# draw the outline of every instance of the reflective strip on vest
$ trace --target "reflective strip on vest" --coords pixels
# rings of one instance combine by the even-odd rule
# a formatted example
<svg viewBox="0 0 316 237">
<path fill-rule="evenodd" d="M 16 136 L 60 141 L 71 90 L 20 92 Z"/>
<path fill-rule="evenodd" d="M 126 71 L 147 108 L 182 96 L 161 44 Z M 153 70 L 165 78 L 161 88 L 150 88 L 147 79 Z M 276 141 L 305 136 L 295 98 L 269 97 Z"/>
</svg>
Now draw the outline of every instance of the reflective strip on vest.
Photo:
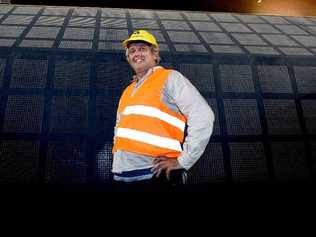
<svg viewBox="0 0 316 237">
<path fill-rule="evenodd" d="M 116 134 L 117 137 L 127 138 L 133 140 L 139 141 L 145 143 L 153 145 L 160 147 L 167 148 L 173 150 L 175 150 L 181 152 L 182 150 L 180 143 L 178 140 L 176 140 L 155 135 L 153 135 L 149 133 L 126 128 L 118 128 Z"/>
<path fill-rule="evenodd" d="M 153 107 L 141 105 L 137 105 L 133 106 L 127 106 L 124 110 L 122 114 L 125 115 L 135 114 L 138 115 L 143 115 L 151 117 L 157 118 L 178 128 L 182 131 L 184 131 L 185 127 L 185 122 L 158 109 Z"/>
</svg>

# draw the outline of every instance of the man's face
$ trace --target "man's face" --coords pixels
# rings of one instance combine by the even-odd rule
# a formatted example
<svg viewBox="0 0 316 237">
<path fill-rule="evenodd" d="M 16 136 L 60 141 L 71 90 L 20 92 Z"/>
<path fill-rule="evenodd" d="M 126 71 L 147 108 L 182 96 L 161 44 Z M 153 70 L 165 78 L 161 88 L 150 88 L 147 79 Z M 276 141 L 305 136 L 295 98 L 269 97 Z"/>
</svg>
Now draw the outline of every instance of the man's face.
<svg viewBox="0 0 316 237">
<path fill-rule="evenodd" d="M 156 65 L 157 55 L 152 52 L 151 47 L 144 43 L 132 43 L 129 45 L 128 52 L 128 61 L 129 63 L 136 73 L 139 72 L 145 71 L 150 68 Z"/>
</svg>

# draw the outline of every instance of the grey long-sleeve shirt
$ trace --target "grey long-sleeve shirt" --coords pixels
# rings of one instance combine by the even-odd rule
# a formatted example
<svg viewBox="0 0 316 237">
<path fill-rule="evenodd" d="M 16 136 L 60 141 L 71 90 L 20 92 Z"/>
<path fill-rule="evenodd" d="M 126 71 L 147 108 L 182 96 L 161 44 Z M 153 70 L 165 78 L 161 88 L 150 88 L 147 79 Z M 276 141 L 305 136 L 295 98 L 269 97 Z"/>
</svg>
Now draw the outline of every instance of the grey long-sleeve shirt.
<svg viewBox="0 0 316 237">
<path fill-rule="evenodd" d="M 161 97 L 161 101 L 172 110 L 176 112 L 180 112 L 186 116 L 187 120 L 187 135 L 185 138 L 183 145 L 183 150 L 178 158 L 179 164 L 186 170 L 190 169 L 203 153 L 208 143 L 213 130 L 214 118 L 214 114 L 212 110 L 196 88 L 192 85 L 190 81 L 177 71 L 172 70 L 164 86 Z M 114 153 L 113 161 L 112 172 L 117 173 L 128 171 L 150 168 L 153 166 L 153 161 L 152 157 L 142 155 L 119 150 Z M 160 67 L 158 65 L 147 72 L 147 74 L 136 83 L 133 93 L 137 90 L 150 75 L 153 71 Z M 118 113 L 116 125 L 118 124 L 120 115 Z"/>
</svg>

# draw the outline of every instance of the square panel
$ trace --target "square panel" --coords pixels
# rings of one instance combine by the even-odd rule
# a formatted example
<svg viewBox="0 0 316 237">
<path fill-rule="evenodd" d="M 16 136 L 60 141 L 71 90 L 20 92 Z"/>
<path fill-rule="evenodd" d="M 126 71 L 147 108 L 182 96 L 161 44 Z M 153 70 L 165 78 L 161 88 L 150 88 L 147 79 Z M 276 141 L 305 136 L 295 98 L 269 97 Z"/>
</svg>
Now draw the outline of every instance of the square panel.
<svg viewBox="0 0 316 237">
<path fill-rule="evenodd" d="M 268 133 L 271 135 L 296 135 L 301 134 L 301 129 L 298 118 L 295 105 L 294 100 L 281 100 L 264 99 L 265 114 L 266 118 L 268 127 Z"/>
<path fill-rule="evenodd" d="M 262 18 L 269 22 L 269 23 L 274 24 L 290 24 L 290 22 L 289 22 L 282 17 L 278 16 L 259 16 Z"/>
<path fill-rule="evenodd" d="M 304 143 L 300 142 L 272 142 L 271 145 L 273 164 L 275 174 L 277 181 L 282 182 L 301 181 L 309 179 L 309 172 L 306 160 L 306 156 Z"/>
<path fill-rule="evenodd" d="M 39 158 L 39 141 L 11 140 L 2 140 L 0 143 L 0 183 L 5 184 L 33 184 L 37 183 L 37 179 Z"/>
<path fill-rule="evenodd" d="M 203 45 L 199 44 L 174 44 L 174 46 L 176 49 L 176 51 L 180 52 L 184 52 L 201 53 L 206 53 L 208 52 L 206 48 Z"/>
<path fill-rule="evenodd" d="M 41 133 L 42 122 L 44 109 L 44 96 L 22 96 L 10 95 L 9 94 L 5 113 L 5 117 L 3 127 L 3 132 L 14 133 Z"/>
<path fill-rule="evenodd" d="M 303 46 L 308 47 L 316 47 L 316 38 L 315 36 L 311 36 L 297 35 L 293 35 L 292 37 L 303 45 Z"/>
<path fill-rule="evenodd" d="M 91 49 L 92 47 L 92 41 L 76 41 L 66 40 L 62 40 L 59 46 L 57 47 L 59 48 L 76 49 Z"/>
<path fill-rule="evenodd" d="M 153 11 L 148 10 L 134 9 L 130 9 L 128 10 L 130 14 L 131 19 L 132 18 L 137 18 L 152 19 L 154 18 L 154 14 Z"/>
<path fill-rule="evenodd" d="M 17 39 L 0 39 L 0 46 L 5 47 L 12 47 L 14 44 L 16 40 Z"/>
<path fill-rule="evenodd" d="M 292 22 L 296 24 L 303 25 L 313 25 L 314 23 L 307 18 L 303 17 L 296 17 L 288 16 L 290 17 L 285 17 L 287 20 Z"/>
<path fill-rule="evenodd" d="M 89 89 L 90 71 L 90 62 L 82 60 L 56 60 L 55 69 L 54 89 L 55 88 L 62 89 Z"/>
<path fill-rule="evenodd" d="M 220 23 L 220 24 L 226 31 L 231 32 L 239 32 L 248 33 L 252 32 L 246 25 L 239 23 Z"/>
<path fill-rule="evenodd" d="M 35 16 L 23 15 L 9 15 L 2 23 L 2 24 L 13 25 L 11 24 L 16 25 L 26 25 L 30 24 L 34 17 Z"/>
<path fill-rule="evenodd" d="M 215 90 L 214 78 L 213 73 L 213 66 L 210 64 L 179 64 L 178 69 L 180 73 L 181 73 L 192 82 L 193 85 L 201 92 L 214 92 Z"/>
<path fill-rule="evenodd" d="M 68 14 L 68 13 L 71 8 L 63 7 L 46 7 L 42 15 L 60 15 L 64 16 Z"/>
<path fill-rule="evenodd" d="M 257 46 L 245 46 L 246 49 L 252 54 L 270 55 L 279 55 L 280 53 L 275 50 L 275 49 L 271 47 Z"/>
<path fill-rule="evenodd" d="M 102 90 L 106 89 L 123 92 L 122 91 L 127 85 L 129 85 L 132 80 L 132 76 L 133 74 L 132 70 L 128 64 L 126 63 L 116 62 L 112 62 L 108 61 L 110 62 L 98 62 L 96 66 L 96 71 L 97 75 L 96 80 L 96 88 Z"/>
<path fill-rule="evenodd" d="M 239 20 L 232 15 L 227 13 L 210 13 L 212 14 L 208 14 L 217 21 L 220 22 L 239 22 Z"/>
<path fill-rule="evenodd" d="M 19 37 L 26 28 L 26 26 L 6 26 L 0 25 L 1 38 L 2 37 Z"/>
<path fill-rule="evenodd" d="M 172 31 L 167 31 L 167 32 L 169 36 L 171 41 L 173 42 L 190 43 L 200 43 L 200 42 L 197 36 L 192 32 L 176 31 L 178 32 Z"/>
<path fill-rule="evenodd" d="M 73 26 L 86 27 L 95 27 L 96 25 L 96 19 L 91 17 L 71 17 L 68 23 L 69 26 Z"/>
<path fill-rule="evenodd" d="M 183 13 L 189 20 L 196 21 L 210 21 L 210 19 L 206 13 L 201 13 L 189 12 L 185 12 Z"/>
<path fill-rule="evenodd" d="M 219 115 L 218 110 L 217 103 L 216 99 L 212 98 L 206 98 L 206 100 L 208 103 L 214 114 L 215 118 L 214 124 L 213 125 L 213 129 L 212 136 L 215 135 L 220 135 L 220 126 Z"/>
<path fill-rule="evenodd" d="M 192 168 L 188 171 L 188 184 L 198 184 L 217 183 L 221 183 L 225 182 L 225 172 L 224 168 L 223 155 L 221 143 L 209 143 L 206 148 L 203 154 Z"/>
<path fill-rule="evenodd" d="M 156 30 L 151 30 L 151 32 L 155 37 L 159 44 L 159 42 L 166 42 L 164 34 L 163 35 L 162 31 Z"/>
<path fill-rule="evenodd" d="M 57 36 L 61 28 L 59 27 L 32 27 L 28 34 L 27 33 L 26 38 L 48 38 L 55 39 Z"/>
<path fill-rule="evenodd" d="M 0 89 L 3 85 L 3 82 L 5 69 L 6 63 L 6 59 L 2 58 L 0 58 Z"/>
<path fill-rule="evenodd" d="M 306 127 L 307 133 L 310 134 L 316 134 L 316 101 L 314 100 L 302 100 L 301 102 L 304 116 Z"/>
<path fill-rule="evenodd" d="M 0 9 L 0 13 L 6 14 L 7 13 L 13 8 L 13 6 L 5 5 L 6 6 L 2 6 Z"/>
<path fill-rule="evenodd" d="M 296 79 L 298 90 L 299 93 L 306 94 L 312 94 L 316 93 L 316 79 L 315 81 L 316 75 L 316 67 L 302 66 L 295 66 L 294 69 Z"/>
<path fill-rule="evenodd" d="M 207 43 L 212 44 L 234 44 L 234 43 L 228 35 L 224 33 L 220 33 L 206 32 L 202 32 L 200 33 L 203 38 Z"/>
<path fill-rule="evenodd" d="M 289 36 L 278 34 L 269 35 L 267 34 L 263 34 L 262 36 L 273 45 L 286 46 L 298 46 L 298 44 L 288 37 Z"/>
<path fill-rule="evenodd" d="M 46 16 L 43 16 L 39 17 L 37 21 L 36 20 L 35 25 L 52 26 L 62 26 L 64 23 L 65 17 Z"/>
<path fill-rule="evenodd" d="M 259 33 L 281 33 L 280 31 L 275 28 L 271 25 L 267 24 L 248 24 L 248 26 L 256 32 Z"/>
<path fill-rule="evenodd" d="M 257 66 L 259 80 L 262 93 L 291 93 L 293 92 L 288 72 L 288 68 L 285 66 L 275 66 L 264 65 L 260 66 Z"/>
<path fill-rule="evenodd" d="M 112 156 L 113 158 L 112 151 L 112 143 L 105 142 L 99 141 L 97 145 L 96 152 L 96 164 L 97 162 L 96 172 L 98 180 L 99 181 L 103 182 L 107 182 L 111 180 L 112 174 L 111 170 L 112 168 Z"/>
<path fill-rule="evenodd" d="M 247 23 L 265 23 L 259 16 L 249 15 L 235 15 L 235 17 L 236 17 L 242 21 L 242 22 Z"/>
<path fill-rule="evenodd" d="M 119 9 L 107 8 L 103 8 L 102 7 L 101 12 L 102 17 L 111 17 L 115 18 L 113 17 L 120 18 L 126 18 L 126 11 L 123 9 Z"/>
<path fill-rule="evenodd" d="M 85 158 L 86 148 L 86 143 L 83 141 L 79 141 L 72 139 L 73 140 L 50 141 L 48 143 L 46 161 L 45 179 L 45 183 L 58 184 L 81 184 L 86 183 L 87 179 L 87 172 L 88 166 L 87 162 Z"/>
<path fill-rule="evenodd" d="M 118 93 L 114 94 L 110 95 L 112 96 L 99 94 L 96 97 L 96 126 L 97 130 L 96 130 L 98 134 L 104 134 L 107 136 L 107 140 L 111 141 L 112 142 L 113 141 L 114 133 L 114 129 L 116 121 L 117 111 L 119 100 L 121 93 Z"/>
<path fill-rule="evenodd" d="M 50 133 L 74 133 L 78 134 L 85 133 L 88 128 L 88 97 L 84 96 L 54 96 L 52 100 L 52 104 L 50 122 Z"/>
<path fill-rule="evenodd" d="M 46 84 L 47 73 L 48 67 L 48 61 L 46 60 L 30 59 L 15 59 L 12 66 L 12 75 L 10 83 L 10 87 L 13 88 L 45 88 Z"/>
<path fill-rule="evenodd" d="M 260 122 L 259 113 L 256 100 L 252 99 L 224 99 L 225 114 L 226 118 L 227 134 L 236 136 L 241 135 L 258 135 L 262 134 L 261 126 Z"/>
<path fill-rule="evenodd" d="M 102 27 L 109 28 L 115 28 L 113 29 L 120 28 L 127 28 L 127 20 L 124 18 L 101 18 L 100 26 Z"/>
<path fill-rule="evenodd" d="M 254 93 L 255 91 L 253 82 L 252 75 L 251 67 L 247 65 L 220 65 L 219 67 L 223 92 L 234 92 L 239 93 L 243 92 Z"/>
<path fill-rule="evenodd" d="M 146 19 L 141 19 L 143 20 L 137 19 L 132 19 L 132 25 L 134 29 L 134 30 L 143 29 L 160 29 L 160 28 L 156 20 Z"/>
<path fill-rule="evenodd" d="M 75 9 L 72 15 L 75 16 L 80 16 L 91 17 L 95 17 L 97 13 L 98 8 L 85 8 L 81 7 L 79 8 L 75 8 Z"/>
<path fill-rule="evenodd" d="M 158 11 L 156 12 L 159 18 L 163 20 L 166 19 L 170 19 L 183 20 L 183 18 L 180 14 L 179 12 L 169 11 Z"/>
<path fill-rule="evenodd" d="M 244 45 L 267 45 L 258 35 L 254 34 L 239 34 L 235 33 L 231 35 L 241 44 Z"/>
<path fill-rule="evenodd" d="M 213 52 L 214 51 L 215 53 L 219 53 L 234 54 L 244 54 L 244 52 L 239 46 L 233 45 L 209 45 Z"/>
<path fill-rule="evenodd" d="M 108 29 L 101 29 L 100 32 L 100 40 L 112 41 L 113 40 L 121 41 L 126 39 L 127 37 L 128 39 L 128 30 L 126 29 L 122 30 Z"/>
<path fill-rule="evenodd" d="M 215 31 L 219 32 L 223 31 L 214 23 L 210 22 L 203 22 L 193 21 L 195 22 L 191 22 L 191 23 L 196 30 L 199 31 Z"/>
<path fill-rule="evenodd" d="M 103 41 L 99 41 L 98 48 L 98 49 L 105 50 L 116 50 L 123 51 L 124 49 L 121 42 L 117 42 Z"/>
<path fill-rule="evenodd" d="M 65 32 L 63 36 L 63 39 L 67 39 L 84 40 L 91 40 L 94 38 L 94 34 L 95 30 L 94 28 L 68 28 L 70 27 L 66 28 Z"/>
<path fill-rule="evenodd" d="M 231 158 L 232 176 L 234 182 L 260 182 L 260 181 L 264 182 L 268 180 L 268 170 L 267 172 L 265 153 L 263 144 L 259 142 L 254 143 L 246 142 L 241 143 L 230 143 L 229 146 L 231 154 Z"/>
<path fill-rule="evenodd" d="M 278 47 L 278 49 L 282 51 L 285 55 L 289 55 L 304 56 L 311 56 L 314 54 L 310 52 L 306 49 L 304 48 L 300 48 L 294 47 L 296 48 L 288 47 Z"/>
<path fill-rule="evenodd" d="M 53 47 L 54 41 L 52 40 L 23 40 L 18 47 L 24 47 L 41 48 L 51 48 Z"/>
<path fill-rule="evenodd" d="M 191 30 L 190 26 L 184 21 L 168 20 L 164 20 L 160 22 L 162 23 L 162 24 L 166 30 L 179 30 L 177 29 L 186 30 Z"/>
<path fill-rule="evenodd" d="M 292 25 L 275 25 L 276 27 L 286 34 L 290 34 L 293 35 L 297 34 L 301 34 L 305 35 L 308 34 L 308 33 L 298 26 Z"/>
<path fill-rule="evenodd" d="M 38 13 L 41 9 L 40 7 L 36 7 L 30 6 L 31 7 L 25 6 L 18 6 L 18 8 L 17 6 L 13 12 L 13 14 L 32 14 L 34 15 Z"/>
</svg>

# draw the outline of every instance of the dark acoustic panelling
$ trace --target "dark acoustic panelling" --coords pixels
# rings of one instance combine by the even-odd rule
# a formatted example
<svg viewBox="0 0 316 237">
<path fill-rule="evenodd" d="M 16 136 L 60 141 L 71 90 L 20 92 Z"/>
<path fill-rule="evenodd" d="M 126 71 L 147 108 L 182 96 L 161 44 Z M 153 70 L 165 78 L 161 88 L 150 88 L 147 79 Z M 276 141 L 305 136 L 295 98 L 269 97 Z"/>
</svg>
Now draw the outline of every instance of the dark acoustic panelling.
<svg viewBox="0 0 316 237">
<path fill-rule="evenodd" d="M 42 7 L 9 6 L 0 10 L 0 108 L 0 183 L 94 184 L 107 185 L 111 177 L 113 131 L 120 96 L 124 88 L 131 82 L 133 73 L 127 62 L 121 43 L 135 28 L 142 27 L 150 30 L 156 35 L 161 47 L 161 65 L 178 70 L 192 82 L 214 111 L 215 119 L 213 134 L 203 155 L 188 173 L 189 184 L 240 183 L 279 183 L 315 181 L 316 167 L 316 48 L 315 19 L 265 16 L 252 16 L 235 14 L 117 9 Z"/>
<path fill-rule="evenodd" d="M 17 184 L 15 183 L 24 184 L 32 184 L 37 183 L 38 178 L 39 162 L 39 141 L 27 140 L 1 140 L 0 143 L 0 183 L 10 183 Z"/>
</svg>

